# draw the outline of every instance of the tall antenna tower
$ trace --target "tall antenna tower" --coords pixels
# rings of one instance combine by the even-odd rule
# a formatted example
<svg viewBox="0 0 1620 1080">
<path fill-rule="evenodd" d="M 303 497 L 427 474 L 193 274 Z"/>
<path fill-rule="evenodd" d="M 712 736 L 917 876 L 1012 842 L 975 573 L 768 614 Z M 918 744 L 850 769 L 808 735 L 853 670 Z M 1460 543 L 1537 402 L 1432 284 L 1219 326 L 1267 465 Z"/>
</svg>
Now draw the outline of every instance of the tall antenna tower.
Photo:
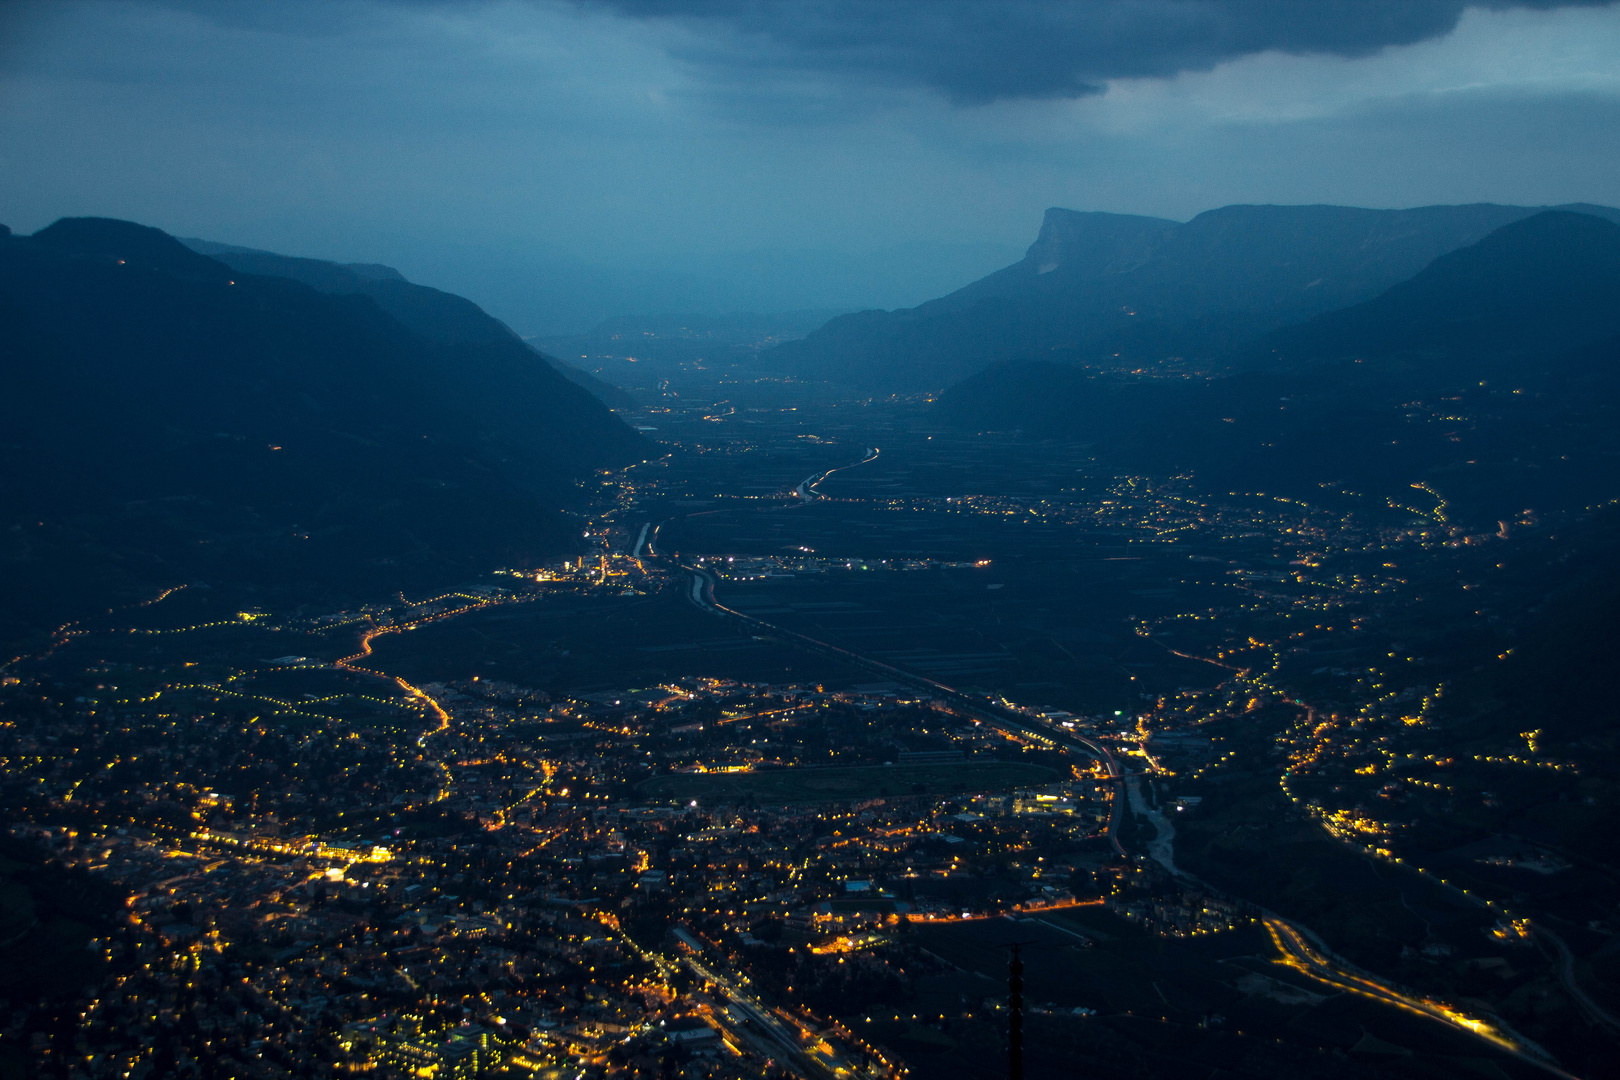
<svg viewBox="0 0 1620 1080">
<path fill-rule="evenodd" d="M 1009 1012 L 1008 1028 L 1009 1038 L 1009 1080 L 1023 1080 L 1024 1073 L 1023 1064 L 1022 1027 L 1023 1017 L 1022 1013 L 1023 965 L 1020 955 L 1020 944 L 1013 944 L 1009 966 L 1008 986 L 1009 990 L 1008 1004 Z"/>
</svg>

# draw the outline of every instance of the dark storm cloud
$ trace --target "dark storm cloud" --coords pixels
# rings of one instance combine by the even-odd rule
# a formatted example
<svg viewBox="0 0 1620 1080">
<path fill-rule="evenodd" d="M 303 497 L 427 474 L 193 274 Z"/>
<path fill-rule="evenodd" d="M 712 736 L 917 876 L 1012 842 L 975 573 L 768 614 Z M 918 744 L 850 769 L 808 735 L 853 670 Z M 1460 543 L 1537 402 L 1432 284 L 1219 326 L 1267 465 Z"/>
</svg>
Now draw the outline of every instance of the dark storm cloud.
<svg viewBox="0 0 1620 1080">
<path fill-rule="evenodd" d="M 1096 0 L 1083 4 L 938 0 L 682 0 L 653 6 L 644 0 L 0 0 L 0 222 L 30 232 L 67 213 L 130 218 L 177 233 L 318 257 L 394 264 L 413 279 L 474 297 L 526 334 L 581 330 L 606 316 L 638 311 L 909 307 L 1016 260 L 1051 205 L 1180 218 L 1229 203 L 1335 203 L 1389 207 L 1461 202 L 1620 204 L 1620 5 L 1544 12 L 1523 8 L 1567 5 L 1359 0 Z M 1002 107 L 952 107 L 1002 98 Z"/>
<path fill-rule="evenodd" d="M 1264 51 L 1356 57 L 1449 34 L 1466 8 L 1606 6 L 1611 0 L 1233 0 L 778 0 L 581 0 L 582 7 L 605 7 L 636 19 L 683 23 L 707 34 L 708 43 L 682 49 L 683 58 L 742 72 L 776 68 L 844 74 L 933 89 L 964 105 L 1012 98 L 1072 98 L 1100 92 L 1106 79 L 1168 76 L 1209 69 L 1223 61 Z"/>
</svg>

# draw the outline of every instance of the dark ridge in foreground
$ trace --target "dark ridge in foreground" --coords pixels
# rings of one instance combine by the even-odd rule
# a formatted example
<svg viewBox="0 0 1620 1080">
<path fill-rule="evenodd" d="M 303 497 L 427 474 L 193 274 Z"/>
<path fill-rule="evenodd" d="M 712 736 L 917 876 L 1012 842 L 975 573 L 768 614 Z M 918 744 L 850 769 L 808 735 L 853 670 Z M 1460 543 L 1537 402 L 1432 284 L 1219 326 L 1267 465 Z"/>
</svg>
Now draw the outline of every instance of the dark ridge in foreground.
<svg viewBox="0 0 1620 1080">
<path fill-rule="evenodd" d="M 7 622 L 0 636 L 39 630 L 76 614 L 82 598 L 124 595 L 201 578 L 312 596 L 372 594 L 571 549 L 577 532 L 558 510 L 579 500 L 579 485 L 596 471 L 646 457 L 650 445 L 516 339 L 438 340 L 413 332 L 367 296 L 325 294 L 285 278 L 247 275 L 192 251 L 159 230 L 107 219 L 64 219 L 31 237 L 0 236 L 0 365 L 8 390 L 0 404 L 0 493 L 5 509 L 0 529 Z"/>
<path fill-rule="evenodd" d="M 378 264 L 345 264 L 286 255 L 192 238 L 180 238 L 183 244 L 244 274 L 290 278 L 323 293 L 338 295 L 365 295 L 417 336 L 441 345 L 507 345 L 523 340 L 507 326 L 464 297 L 408 281 L 396 268 Z M 623 390 L 553 356 L 536 350 L 537 354 L 570 381 L 585 388 L 611 408 L 630 408 L 635 403 Z"/>
</svg>

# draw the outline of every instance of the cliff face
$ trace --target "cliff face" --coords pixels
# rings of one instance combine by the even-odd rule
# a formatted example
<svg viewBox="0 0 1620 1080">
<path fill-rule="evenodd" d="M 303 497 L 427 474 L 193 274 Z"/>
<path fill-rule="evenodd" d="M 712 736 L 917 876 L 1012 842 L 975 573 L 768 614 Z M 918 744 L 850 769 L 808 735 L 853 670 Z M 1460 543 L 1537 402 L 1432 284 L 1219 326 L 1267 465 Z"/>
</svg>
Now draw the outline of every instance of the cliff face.
<svg viewBox="0 0 1620 1080">
<path fill-rule="evenodd" d="M 1222 354 L 1276 328 L 1370 298 L 1415 274 L 1436 257 L 1478 241 L 1496 229 L 1540 211 L 1534 208 L 1482 204 L 1383 211 L 1331 206 L 1231 206 L 1207 212 L 1184 224 L 1153 218 L 1049 209 L 1039 235 L 1023 260 L 944 297 L 908 310 L 860 313 L 836 319 L 811 335 L 768 352 L 763 359 L 786 372 L 879 392 L 919 392 L 939 389 L 997 361 L 1044 358 L 1155 363 L 1170 357 L 1207 357 Z M 1583 211 L 1620 220 L 1620 210 L 1586 206 Z"/>
<path fill-rule="evenodd" d="M 970 309 L 978 301 L 990 299 L 1011 299 L 1060 291 L 1076 282 L 1095 281 L 1130 273 L 1152 260 L 1181 225 L 1168 219 L 1051 208 L 1046 211 L 1040 232 L 1022 260 L 959 290 L 912 310 L 922 316 Z"/>
</svg>

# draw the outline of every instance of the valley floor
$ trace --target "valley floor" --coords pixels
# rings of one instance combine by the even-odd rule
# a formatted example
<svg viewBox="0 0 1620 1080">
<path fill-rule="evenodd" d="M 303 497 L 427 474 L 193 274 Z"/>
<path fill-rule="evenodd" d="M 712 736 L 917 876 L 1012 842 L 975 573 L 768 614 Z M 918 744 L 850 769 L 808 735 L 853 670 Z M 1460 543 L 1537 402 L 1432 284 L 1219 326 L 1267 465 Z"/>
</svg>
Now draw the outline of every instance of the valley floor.
<svg viewBox="0 0 1620 1080">
<path fill-rule="evenodd" d="M 1596 716 L 1538 713 L 1560 657 L 1591 644 L 1547 633 L 1527 613 L 1611 551 L 1606 511 L 1474 524 L 1325 487 L 1317 500 L 1203 488 L 1198 476 L 1112 476 L 1079 444 L 945 431 L 913 403 L 688 408 L 672 400 L 644 415 L 670 453 L 605 478 L 578 555 L 447 583 L 441 595 L 333 609 L 256 610 L 227 586 L 185 588 L 60 629 L 51 647 L 5 668 L 4 793 L 12 835 L 0 941 L 37 964 L 72 955 L 86 969 L 40 996 L 16 962 L 0 968 L 0 1055 L 47 1075 L 302 1075 L 316 1069 L 567 1075 L 998 1076 L 1006 1060 L 1008 950 L 1021 942 L 1029 1075 L 1170 1076 L 1607 1076 L 1620 1026 L 1620 855 L 1606 829 L 1617 802 L 1615 746 Z M 80 899 L 48 918 L 64 888 Z"/>
</svg>

